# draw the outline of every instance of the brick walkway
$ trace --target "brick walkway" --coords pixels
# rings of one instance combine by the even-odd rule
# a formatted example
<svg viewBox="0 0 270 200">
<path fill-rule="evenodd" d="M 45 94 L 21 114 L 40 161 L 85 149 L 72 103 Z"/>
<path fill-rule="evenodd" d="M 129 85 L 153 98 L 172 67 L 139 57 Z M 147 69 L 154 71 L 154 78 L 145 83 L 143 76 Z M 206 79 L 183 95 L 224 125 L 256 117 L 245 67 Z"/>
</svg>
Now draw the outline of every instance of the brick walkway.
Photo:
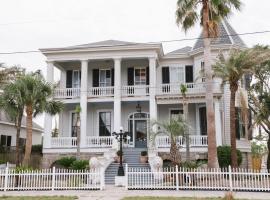
<svg viewBox="0 0 270 200">
<path fill-rule="evenodd" d="M 119 200 L 124 197 L 133 196 L 159 196 L 182 197 L 222 197 L 225 195 L 225 191 L 184 191 L 154 190 L 131 190 L 127 191 L 125 188 L 115 187 L 106 187 L 106 190 L 100 191 L 22 191 L 18 192 L 16 191 L 0 192 L 0 196 L 61 196 L 59 195 L 66 196 L 78 196 L 80 200 Z M 236 192 L 234 195 L 235 198 L 243 199 L 264 200 L 270 200 L 270 193 L 258 192 Z"/>
</svg>

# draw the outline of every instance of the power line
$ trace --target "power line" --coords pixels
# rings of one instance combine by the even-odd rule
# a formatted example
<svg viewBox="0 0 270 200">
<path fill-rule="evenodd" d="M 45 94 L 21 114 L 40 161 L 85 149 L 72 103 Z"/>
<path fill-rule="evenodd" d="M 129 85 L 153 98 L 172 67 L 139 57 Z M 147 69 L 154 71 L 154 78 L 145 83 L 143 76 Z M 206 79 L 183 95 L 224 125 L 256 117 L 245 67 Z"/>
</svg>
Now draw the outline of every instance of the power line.
<svg viewBox="0 0 270 200">
<path fill-rule="evenodd" d="M 108 45 L 102 45 L 92 46 L 95 47 L 105 47 L 124 46 L 129 46 L 141 44 L 153 44 L 166 43 L 179 42 L 197 40 L 202 40 L 206 38 L 204 37 L 197 37 L 193 38 L 176 39 L 172 40 L 165 40 L 153 42 L 135 43 L 124 44 Z M 253 35 L 270 33 L 270 30 L 266 30 L 264 31 L 248 32 L 244 33 L 234 34 L 227 34 L 217 37 L 219 38 L 223 38 L 229 36 L 233 37 L 236 36 Z M 0 52 L 0 55 L 22 54 L 31 53 L 40 53 L 40 51 L 38 50 L 31 50 L 27 51 L 22 51 L 4 52 Z M 77 46 L 79 47 L 73 46 L 75 47 L 66 47 L 65 50 L 72 49 L 72 50 L 81 49 L 86 49 L 90 47 L 84 46 Z M 50 49 L 50 52 L 57 51 L 58 51 L 63 48 L 55 48 Z M 215 37 L 209 37 L 207 38 L 215 39 Z"/>
</svg>

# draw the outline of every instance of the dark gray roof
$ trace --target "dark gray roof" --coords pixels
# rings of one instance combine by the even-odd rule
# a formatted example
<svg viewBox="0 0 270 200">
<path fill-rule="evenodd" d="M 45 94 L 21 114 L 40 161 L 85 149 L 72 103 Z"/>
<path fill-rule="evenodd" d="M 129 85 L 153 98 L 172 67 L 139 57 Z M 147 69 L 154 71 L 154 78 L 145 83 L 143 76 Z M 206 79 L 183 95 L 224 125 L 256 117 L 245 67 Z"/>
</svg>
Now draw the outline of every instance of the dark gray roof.
<svg viewBox="0 0 270 200">
<path fill-rule="evenodd" d="M 211 40 L 211 45 L 237 45 L 241 47 L 246 47 L 245 43 L 242 40 L 237 34 L 235 30 L 232 27 L 227 20 L 223 20 L 219 25 L 219 37 Z M 198 39 L 193 47 L 193 50 L 200 49 L 198 48 L 203 48 L 203 41 L 202 39 Z M 201 32 L 200 37 L 201 38 L 203 38 L 203 34 Z"/>
<path fill-rule="evenodd" d="M 14 122 L 6 116 L 5 112 L 3 110 L 1 111 L 0 109 L 0 121 L 4 122 L 9 123 L 15 124 L 14 123 Z M 33 129 L 38 129 L 42 130 L 43 128 L 33 121 Z M 26 124 L 26 118 L 27 117 L 23 116 L 22 121 L 22 126 L 24 126 L 25 128 Z M 1 122 L 0 123 L 1 126 Z"/>
<path fill-rule="evenodd" d="M 114 40 L 106 40 L 102 41 L 91 43 L 79 45 L 67 47 L 68 48 L 85 48 L 90 47 L 88 48 L 95 47 L 103 47 L 118 46 L 133 45 L 140 44 L 138 43 L 128 42 L 124 41 Z"/>
<path fill-rule="evenodd" d="M 187 47 L 184 47 L 180 49 L 178 49 L 168 53 L 167 55 L 183 54 L 185 54 L 191 51 L 192 49 L 193 48 L 189 46 L 185 46 Z"/>
</svg>

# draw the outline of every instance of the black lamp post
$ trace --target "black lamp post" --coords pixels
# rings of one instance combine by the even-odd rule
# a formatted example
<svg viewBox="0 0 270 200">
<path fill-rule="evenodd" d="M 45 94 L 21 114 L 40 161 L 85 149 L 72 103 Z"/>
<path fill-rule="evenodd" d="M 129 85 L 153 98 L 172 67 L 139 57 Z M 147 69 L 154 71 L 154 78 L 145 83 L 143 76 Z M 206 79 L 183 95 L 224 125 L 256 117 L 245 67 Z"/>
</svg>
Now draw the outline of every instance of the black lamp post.
<svg viewBox="0 0 270 200">
<path fill-rule="evenodd" d="M 117 141 L 120 142 L 120 161 L 117 175 L 120 176 L 124 176 L 123 159 L 122 161 L 123 151 L 123 139 L 127 137 L 128 133 L 129 132 L 123 132 L 123 128 L 121 127 L 120 126 L 120 131 L 119 133 L 113 132 L 112 135 L 115 136 L 116 136 Z"/>
</svg>

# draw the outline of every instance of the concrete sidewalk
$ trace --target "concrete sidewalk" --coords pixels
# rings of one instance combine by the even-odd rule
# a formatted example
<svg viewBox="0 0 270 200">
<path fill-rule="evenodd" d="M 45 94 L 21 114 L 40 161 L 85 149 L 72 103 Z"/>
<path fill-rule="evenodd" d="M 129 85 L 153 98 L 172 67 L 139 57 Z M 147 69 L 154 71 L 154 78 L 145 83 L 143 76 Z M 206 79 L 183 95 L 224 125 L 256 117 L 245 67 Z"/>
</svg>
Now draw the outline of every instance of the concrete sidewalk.
<svg viewBox="0 0 270 200">
<path fill-rule="evenodd" d="M 0 196 L 78 196 L 80 200 L 119 200 L 124 197 L 135 196 L 147 196 L 182 197 L 224 197 L 226 191 L 195 191 L 197 190 L 192 191 L 184 190 L 186 191 L 181 190 L 177 191 L 163 190 L 126 190 L 125 188 L 109 186 L 105 190 L 101 191 L 71 191 L 73 190 L 65 191 L 16 191 L 0 192 Z M 235 192 L 233 197 L 240 199 L 266 200 L 270 200 L 270 193 L 262 192 Z"/>
</svg>

